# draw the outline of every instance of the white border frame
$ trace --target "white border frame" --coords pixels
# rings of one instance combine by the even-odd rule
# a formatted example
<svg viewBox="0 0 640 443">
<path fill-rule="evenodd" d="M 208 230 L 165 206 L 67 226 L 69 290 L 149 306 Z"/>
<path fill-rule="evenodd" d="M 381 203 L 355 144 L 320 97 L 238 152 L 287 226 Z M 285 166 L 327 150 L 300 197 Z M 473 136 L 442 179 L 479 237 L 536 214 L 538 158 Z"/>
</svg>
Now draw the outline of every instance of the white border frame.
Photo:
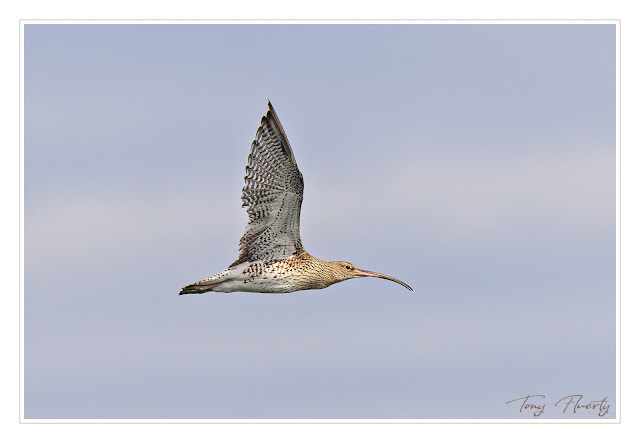
<svg viewBox="0 0 640 443">
<path fill-rule="evenodd" d="M 20 21 L 20 194 L 20 423 L 30 424 L 37 423 L 76 423 L 80 424 L 131 423 L 144 424 L 173 423 L 268 424 L 368 424 L 372 423 L 393 424 L 463 423 L 468 424 L 509 424 L 548 423 L 559 424 L 565 423 L 578 424 L 584 423 L 617 424 L 621 423 L 621 287 L 621 144 L 620 138 L 621 108 L 621 23 L 620 19 L 601 20 L 597 19 L 575 20 L 554 19 L 548 20 L 479 20 L 475 19 L 457 20 L 427 20 L 415 19 L 381 20 L 375 19 L 353 20 L 349 19 L 317 20 L 280 19 L 276 20 L 246 19 L 202 20 L 163 20 L 159 19 L 143 20 L 134 19 L 118 20 L 36 20 L 26 19 Z M 24 25 L 29 24 L 294 24 L 329 24 L 333 23 L 348 24 L 612 24 L 616 25 L 616 418 L 608 419 L 28 419 L 24 418 L 24 225 Z"/>
</svg>

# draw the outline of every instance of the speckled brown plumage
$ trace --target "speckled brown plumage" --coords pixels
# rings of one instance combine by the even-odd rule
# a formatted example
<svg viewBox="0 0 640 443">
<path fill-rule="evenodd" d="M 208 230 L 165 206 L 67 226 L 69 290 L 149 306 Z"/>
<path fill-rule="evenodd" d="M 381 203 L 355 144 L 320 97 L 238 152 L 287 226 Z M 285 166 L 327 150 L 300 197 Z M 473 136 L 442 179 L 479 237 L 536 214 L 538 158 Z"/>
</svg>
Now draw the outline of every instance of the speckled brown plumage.
<svg viewBox="0 0 640 443">
<path fill-rule="evenodd" d="M 305 251 L 303 251 L 292 255 L 294 256 L 266 265 L 255 262 L 242 272 L 247 279 L 258 279 L 263 276 L 267 276 L 272 280 L 276 280 L 278 284 L 283 289 L 290 287 L 292 290 L 321 289 L 339 281 L 343 281 L 343 274 L 339 270 L 339 265 L 319 259 L 315 258 Z M 280 282 L 293 282 L 295 284 L 290 284 L 280 285 Z M 292 292 L 287 290 L 282 292 Z"/>
<path fill-rule="evenodd" d="M 338 282 L 353 278 L 370 276 L 387 279 L 400 284 L 411 290 L 409 286 L 395 278 L 369 271 L 359 270 L 349 262 L 337 261 L 331 262 L 315 258 L 305 251 L 300 238 L 299 220 L 304 187 L 302 175 L 299 170 L 287 137 L 273 107 L 269 101 L 267 114 L 262 118 L 250 151 L 242 196 L 243 206 L 247 207 L 249 219 L 245 232 L 240 241 L 240 253 L 238 259 L 226 269 L 212 276 L 182 288 L 180 294 L 215 292 L 271 292 L 280 293 L 311 289 L 321 289 Z"/>
</svg>

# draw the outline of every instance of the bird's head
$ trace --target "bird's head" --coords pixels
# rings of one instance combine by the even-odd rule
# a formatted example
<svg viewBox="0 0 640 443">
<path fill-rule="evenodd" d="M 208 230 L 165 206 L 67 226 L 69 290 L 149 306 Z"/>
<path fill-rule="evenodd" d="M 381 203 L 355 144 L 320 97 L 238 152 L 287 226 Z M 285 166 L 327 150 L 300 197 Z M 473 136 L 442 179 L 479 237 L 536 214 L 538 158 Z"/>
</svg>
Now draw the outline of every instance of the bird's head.
<svg viewBox="0 0 640 443">
<path fill-rule="evenodd" d="M 375 277 L 389 280 L 399 284 L 412 291 L 411 287 L 405 283 L 395 278 L 382 274 L 370 271 L 362 270 L 355 267 L 352 263 L 344 261 L 334 261 L 329 263 L 331 263 L 333 272 L 337 281 L 342 281 L 353 278 L 360 277 Z"/>
</svg>

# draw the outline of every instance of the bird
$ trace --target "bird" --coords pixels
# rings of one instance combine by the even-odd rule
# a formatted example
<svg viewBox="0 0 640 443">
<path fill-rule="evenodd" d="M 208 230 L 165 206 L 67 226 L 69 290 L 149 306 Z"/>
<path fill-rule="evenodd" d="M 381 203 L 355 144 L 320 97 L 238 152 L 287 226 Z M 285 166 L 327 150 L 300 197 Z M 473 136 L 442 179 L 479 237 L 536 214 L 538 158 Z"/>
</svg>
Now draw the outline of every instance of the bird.
<svg viewBox="0 0 640 443">
<path fill-rule="evenodd" d="M 248 223 L 239 243 L 240 257 L 225 270 L 192 284 L 183 287 L 179 294 L 199 294 L 209 292 L 224 292 L 285 293 L 313 289 L 322 289 L 339 282 L 360 277 L 375 277 L 392 281 L 412 291 L 410 286 L 394 277 L 356 268 L 352 263 L 345 261 L 327 261 L 313 257 L 303 247 L 300 236 L 300 214 L 304 188 L 303 177 L 299 170 L 287 136 L 271 102 L 268 99 L 268 111 L 262 118 L 251 146 L 241 198 L 243 207 L 247 207 Z"/>
</svg>

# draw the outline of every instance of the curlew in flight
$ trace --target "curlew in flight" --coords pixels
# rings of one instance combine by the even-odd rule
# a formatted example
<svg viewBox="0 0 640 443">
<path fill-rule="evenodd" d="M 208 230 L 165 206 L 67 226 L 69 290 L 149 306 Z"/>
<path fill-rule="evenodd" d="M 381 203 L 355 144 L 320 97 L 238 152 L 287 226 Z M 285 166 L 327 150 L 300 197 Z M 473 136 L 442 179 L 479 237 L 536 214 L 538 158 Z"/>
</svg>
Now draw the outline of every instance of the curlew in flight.
<svg viewBox="0 0 640 443">
<path fill-rule="evenodd" d="M 315 258 L 305 251 L 300 238 L 299 225 L 300 212 L 303 195 L 303 180 L 286 135 L 272 105 L 268 101 L 268 112 L 262 119 L 249 155 L 242 197 L 243 206 L 247 206 L 249 221 L 244 234 L 240 241 L 240 257 L 226 269 L 212 276 L 182 288 L 180 294 L 215 292 L 237 292 L 284 293 L 310 289 L 321 289 L 342 281 L 358 277 L 376 277 L 390 280 L 412 290 L 406 283 L 389 276 L 359 269 L 346 261 L 327 261 Z"/>
</svg>

